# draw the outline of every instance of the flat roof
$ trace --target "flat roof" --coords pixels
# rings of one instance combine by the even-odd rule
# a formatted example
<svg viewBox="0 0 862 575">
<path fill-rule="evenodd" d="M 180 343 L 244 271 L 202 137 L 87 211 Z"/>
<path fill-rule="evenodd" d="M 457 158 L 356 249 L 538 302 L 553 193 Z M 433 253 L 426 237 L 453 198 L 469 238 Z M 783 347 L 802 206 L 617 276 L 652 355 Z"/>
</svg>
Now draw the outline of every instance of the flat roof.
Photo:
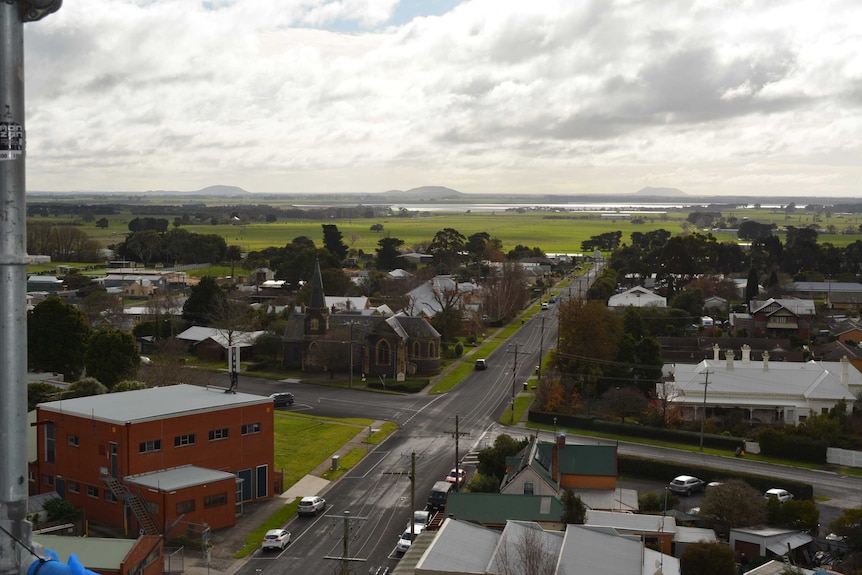
<svg viewBox="0 0 862 575">
<path fill-rule="evenodd" d="M 56 553 L 60 562 L 67 564 L 70 555 L 74 554 L 87 569 L 94 570 L 118 570 L 124 560 L 137 543 L 137 539 L 106 538 L 88 537 L 74 537 L 39 534 L 33 534 L 32 539 L 46 548 Z"/>
<path fill-rule="evenodd" d="M 43 403 L 38 405 L 39 409 L 56 413 L 63 413 L 105 422 L 121 424 L 132 423 L 196 413 L 249 405 L 272 403 L 270 397 L 241 393 L 226 393 L 224 388 L 203 387 L 186 384 L 179 384 L 171 386 L 159 387 L 83 397 Z"/>
<path fill-rule="evenodd" d="M 126 476 L 125 481 L 144 487 L 164 491 L 171 491 L 228 479 L 234 480 L 238 479 L 234 474 L 216 470 L 208 469 L 192 465 L 134 475 Z"/>
</svg>

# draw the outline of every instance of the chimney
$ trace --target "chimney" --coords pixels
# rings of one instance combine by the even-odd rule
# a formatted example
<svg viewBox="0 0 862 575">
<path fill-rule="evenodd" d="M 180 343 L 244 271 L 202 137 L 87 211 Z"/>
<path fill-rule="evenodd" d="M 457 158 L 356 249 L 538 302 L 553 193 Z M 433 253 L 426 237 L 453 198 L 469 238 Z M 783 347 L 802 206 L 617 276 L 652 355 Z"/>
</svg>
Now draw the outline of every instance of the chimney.
<svg viewBox="0 0 862 575">
<path fill-rule="evenodd" d="M 552 480 L 556 482 L 558 477 L 559 459 L 558 451 L 563 449 L 565 446 L 565 440 L 566 438 L 565 433 L 560 432 L 556 436 L 552 451 L 552 468 L 551 470 Z"/>
<path fill-rule="evenodd" d="M 733 350 L 728 350 L 726 353 L 726 368 L 729 372 L 730 371 L 734 369 L 734 357 L 735 355 Z"/>
<path fill-rule="evenodd" d="M 841 376 L 840 381 L 843 387 L 847 388 L 849 384 L 849 366 L 850 362 L 846 355 L 841 357 Z"/>
<path fill-rule="evenodd" d="M 751 357 L 751 349 L 748 344 L 744 344 L 741 349 L 742 355 L 742 362 L 746 364 L 750 363 Z"/>
<path fill-rule="evenodd" d="M 768 351 L 764 351 L 762 355 L 763 363 L 763 371 L 768 371 L 769 369 L 768 361 L 769 359 L 769 353 Z"/>
<path fill-rule="evenodd" d="M 719 360 L 719 354 L 720 348 L 718 344 L 717 343 L 713 345 L 714 358 L 713 356 L 714 361 L 718 362 Z"/>
</svg>

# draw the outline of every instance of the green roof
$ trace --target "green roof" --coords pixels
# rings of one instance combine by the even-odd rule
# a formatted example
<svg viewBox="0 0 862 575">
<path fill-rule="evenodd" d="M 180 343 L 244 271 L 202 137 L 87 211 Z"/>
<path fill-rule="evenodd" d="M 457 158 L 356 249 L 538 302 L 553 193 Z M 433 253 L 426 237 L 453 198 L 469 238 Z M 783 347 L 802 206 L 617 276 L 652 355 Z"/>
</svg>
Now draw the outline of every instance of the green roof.
<svg viewBox="0 0 862 575">
<path fill-rule="evenodd" d="M 610 445 L 586 445 L 568 444 L 558 451 L 558 461 L 559 473 L 565 475 L 600 476 L 609 476 L 618 477 L 616 446 Z M 537 457 L 541 457 L 545 461 L 552 461 L 554 444 L 550 443 L 539 443 Z"/>
<path fill-rule="evenodd" d="M 558 498 L 550 496 L 513 494 L 454 492 L 449 497 L 446 507 L 447 516 L 460 520 L 474 522 L 485 525 L 504 525 L 507 520 L 540 521 L 560 521 L 563 514 L 563 508 Z"/>
</svg>

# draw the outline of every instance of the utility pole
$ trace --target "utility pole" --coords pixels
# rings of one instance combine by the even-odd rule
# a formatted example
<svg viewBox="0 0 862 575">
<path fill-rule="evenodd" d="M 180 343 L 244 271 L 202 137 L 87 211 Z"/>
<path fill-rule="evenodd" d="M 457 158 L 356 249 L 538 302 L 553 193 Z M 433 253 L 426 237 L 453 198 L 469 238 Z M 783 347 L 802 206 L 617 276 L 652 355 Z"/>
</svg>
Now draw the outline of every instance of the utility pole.
<svg viewBox="0 0 862 575">
<path fill-rule="evenodd" d="M 353 347 L 353 342 L 354 338 L 353 334 L 353 330 L 355 323 L 354 321 L 349 322 L 350 330 L 349 355 L 349 389 L 352 389 L 353 379 L 353 368 L 354 364 Z"/>
<path fill-rule="evenodd" d="M 704 450 L 703 449 L 704 433 L 706 414 L 706 408 L 707 390 L 709 382 L 709 375 L 712 373 L 709 369 L 704 372 L 705 377 L 705 381 L 703 383 L 704 387 L 703 404 L 703 412 L 701 421 L 700 438 L 700 451 Z"/>
<path fill-rule="evenodd" d="M 459 438 L 463 435 L 469 435 L 469 432 L 459 432 L 459 417 L 457 413 L 455 416 L 455 431 L 451 433 L 455 439 L 455 467 L 456 473 L 455 490 L 460 492 L 460 474 L 461 468 L 459 450 Z"/>
<path fill-rule="evenodd" d="M 349 557 L 350 525 L 350 521 L 363 521 L 368 518 L 362 517 L 351 517 L 349 511 L 344 511 L 343 518 L 343 538 L 342 536 L 343 546 L 342 554 L 340 557 L 332 556 L 324 556 L 325 559 L 337 560 L 341 562 L 341 575 L 349 575 L 350 571 L 350 561 L 366 561 L 363 559 Z"/>
<path fill-rule="evenodd" d="M 540 346 L 540 350 L 538 367 L 537 374 L 539 379 L 541 379 L 541 374 L 543 359 L 543 342 L 544 328 L 545 318 L 544 313 L 541 318 Z"/>
<path fill-rule="evenodd" d="M 26 154 L 24 41 L 23 24 L 39 20 L 58 10 L 63 0 L 4 0 L 0 5 L 0 201 L 3 207 L 0 222 L 0 331 L 0 415 L 0 575 L 17 575 L 26 572 L 32 561 L 32 527 L 27 518 L 28 480 L 26 437 L 28 428 L 26 380 L 27 364 L 27 316 L 26 297 L 27 275 L 25 158 Z"/>
<path fill-rule="evenodd" d="M 517 342 L 514 346 L 514 363 L 512 379 L 512 390 L 511 405 L 510 424 L 514 424 L 515 398 L 515 381 L 517 374 L 517 365 L 518 345 Z"/>
</svg>

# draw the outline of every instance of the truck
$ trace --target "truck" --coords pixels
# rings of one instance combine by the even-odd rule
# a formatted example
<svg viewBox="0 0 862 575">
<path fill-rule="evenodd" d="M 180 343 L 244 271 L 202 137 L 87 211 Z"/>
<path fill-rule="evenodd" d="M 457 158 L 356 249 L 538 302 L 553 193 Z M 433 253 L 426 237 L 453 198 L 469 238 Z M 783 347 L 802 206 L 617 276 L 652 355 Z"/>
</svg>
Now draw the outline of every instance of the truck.
<svg viewBox="0 0 862 575">
<path fill-rule="evenodd" d="M 427 501 L 427 509 L 433 513 L 444 509 L 446 505 L 450 491 L 453 487 L 453 484 L 443 481 L 437 481 L 434 485 L 429 493 Z"/>
</svg>

